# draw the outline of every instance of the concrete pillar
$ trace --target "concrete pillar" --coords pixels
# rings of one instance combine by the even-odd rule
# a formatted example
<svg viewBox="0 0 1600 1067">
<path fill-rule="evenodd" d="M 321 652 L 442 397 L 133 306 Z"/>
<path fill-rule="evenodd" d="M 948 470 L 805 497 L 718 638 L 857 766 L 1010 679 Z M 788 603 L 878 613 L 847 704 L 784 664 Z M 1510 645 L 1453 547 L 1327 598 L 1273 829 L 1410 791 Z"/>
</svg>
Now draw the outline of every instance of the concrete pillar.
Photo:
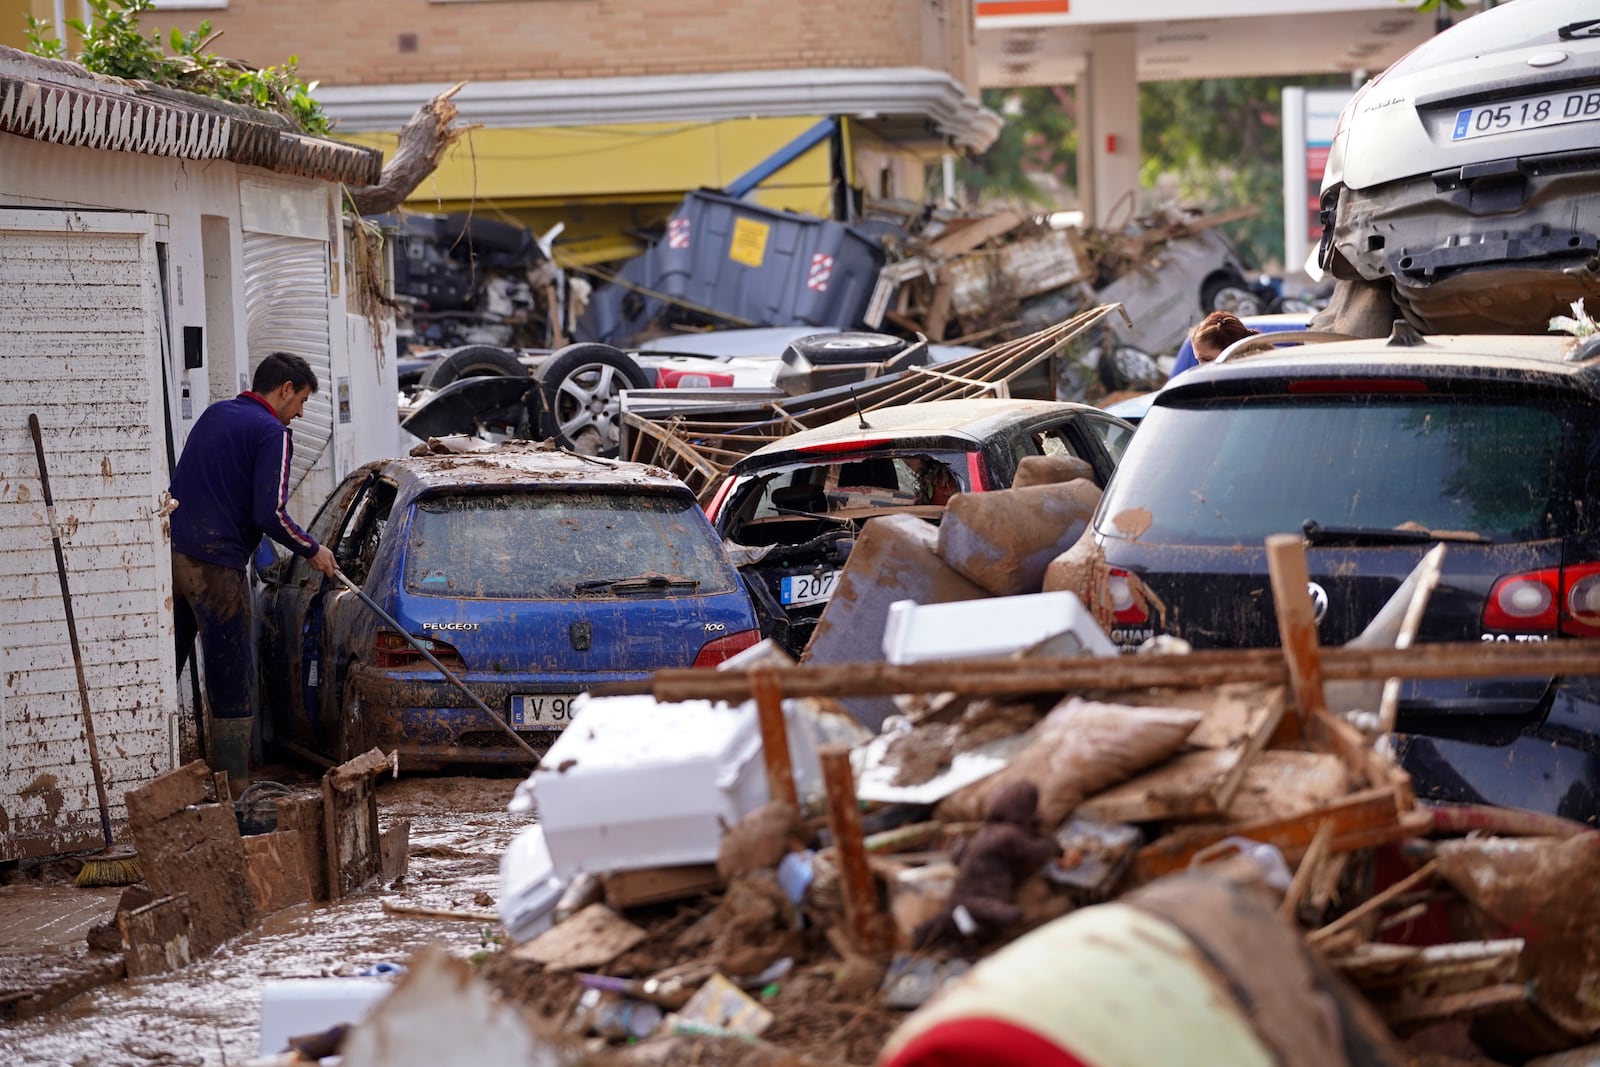
<svg viewBox="0 0 1600 1067">
<path fill-rule="evenodd" d="M 1079 169 L 1080 194 L 1086 218 L 1098 225 L 1124 222 L 1138 211 L 1139 168 L 1141 163 L 1136 42 L 1135 32 L 1119 30 L 1094 34 L 1090 52 L 1086 58 L 1086 73 L 1078 85 L 1080 128 Z"/>
</svg>

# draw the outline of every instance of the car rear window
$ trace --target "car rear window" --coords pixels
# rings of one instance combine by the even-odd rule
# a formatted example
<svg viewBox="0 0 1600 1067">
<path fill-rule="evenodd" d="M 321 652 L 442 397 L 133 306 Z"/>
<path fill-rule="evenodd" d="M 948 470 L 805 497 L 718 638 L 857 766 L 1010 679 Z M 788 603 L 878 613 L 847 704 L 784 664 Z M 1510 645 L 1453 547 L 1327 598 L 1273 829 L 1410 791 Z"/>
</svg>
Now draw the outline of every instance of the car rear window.
<svg viewBox="0 0 1600 1067">
<path fill-rule="evenodd" d="M 729 540 L 752 545 L 769 543 L 758 531 L 765 525 L 779 526 L 798 516 L 831 514 L 843 518 L 865 517 L 865 513 L 888 507 L 943 505 L 951 495 L 968 490 L 968 452 L 936 451 L 827 456 L 761 471 L 733 492 L 723 513 L 730 517 L 723 527 Z"/>
<path fill-rule="evenodd" d="M 1390 529 L 1412 522 L 1433 531 L 1472 532 L 1499 541 L 1550 537 L 1551 511 L 1564 514 L 1560 499 L 1564 426 L 1560 411 L 1455 398 L 1390 397 L 1297 401 L 1257 398 L 1208 402 L 1202 406 L 1156 406 L 1144 420 L 1112 482 L 1097 517 L 1097 530 L 1108 536 L 1137 536 L 1141 543 L 1209 543 L 1258 545 L 1270 534 L 1300 531 L 1307 518 L 1326 526 Z"/>
<path fill-rule="evenodd" d="M 499 492 L 439 494 L 419 499 L 412 507 L 404 572 L 406 589 L 414 594 L 480 599 L 572 600 L 581 584 L 655 574 L 682 580 L 651 588 L 609 593 L 586 590 L 584 596 L 689 596 L 730 592 L 738 581 L 696 502 L 688 495 L 585 491 L 530 490 Z"/>
</svg>

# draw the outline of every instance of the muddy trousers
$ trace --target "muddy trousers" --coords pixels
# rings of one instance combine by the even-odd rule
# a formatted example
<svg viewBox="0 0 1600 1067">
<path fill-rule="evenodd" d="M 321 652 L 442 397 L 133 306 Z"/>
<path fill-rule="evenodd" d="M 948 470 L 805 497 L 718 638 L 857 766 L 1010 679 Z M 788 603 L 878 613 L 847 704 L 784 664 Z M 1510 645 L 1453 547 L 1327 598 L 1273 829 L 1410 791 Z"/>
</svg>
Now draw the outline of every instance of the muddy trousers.
<svg viewBox="0 0 1600 1067">
<path fill-rule="evenodd" d="M 227 771 L 231 780 L 241 783 L 249 773 L 257 683 L 254 634 L 247 572 L 200 561 L 173 551 L 172 562 L 177 670 L 180 675 L 192 652 L 194 640 L 198 635 L 205 665 L 205 691 L 212 716 L 207 739 L 212 768 Z"/>
</svg>

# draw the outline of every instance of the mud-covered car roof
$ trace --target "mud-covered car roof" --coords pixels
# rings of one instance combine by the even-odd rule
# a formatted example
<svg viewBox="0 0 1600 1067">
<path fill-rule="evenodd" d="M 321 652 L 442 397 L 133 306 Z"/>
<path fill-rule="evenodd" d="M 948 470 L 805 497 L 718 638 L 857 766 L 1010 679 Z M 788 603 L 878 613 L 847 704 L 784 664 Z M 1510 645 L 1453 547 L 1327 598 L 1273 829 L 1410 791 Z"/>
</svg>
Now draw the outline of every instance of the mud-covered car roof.
<svg viewBox="0 0 1600 1067">
<path fill-rule="evenodd" d="M 1193 393 L 1208 394 L 1229 390 L 1229 383 L 1243 384 L 1264 379 L 1280 380 L 1287 376 L 1313 374 L 1319 377 L 1374 378 L 1447 377 L 1453 380 L 1503 381 L 1509 379 L 1528 384 L 1543 382 L 1553 387 L 1576 389 L 1600 395 L 1600 337 L 1585 340 L 1561 335 L 1425 335 L 1408 344 L 1393 344 L 1387 339 L 1364 339 L 1282 347 L 1197 367 L 1163 388 L 1157 404 Z"/>
<path fill-rule="evenodd" d="M 848 442 L 852 438 L 870 439 L 874 441 L 926 438 L 932 436 L 960 436 L 979 442 L 1005 426 L 1073 408 L 1104 414 L 1093 406 L 1054 401 L 992 398 L 925 402 L 877 409 L 849 416 L 823 426 L 790 435 L 764 446 L 739 463 L 740 468 L 759 464 L 765 457 L 811 446 Z"/>
<path fill-rule="evenodd" d="M 422 455 L 416 454 L 369 463 L 367 468 L 395 481 L 402 494 L 410 496 L 437 489 L 559 485 L 572 487 L 631 488 L 652 491 L 688 491 L 683 482 L 662 468 L 617 460 L 582 456 L 541 442 L 511 441 L 480 448 L 467 447 L 460 451 L 450 450 L 448 444 Z"/>
</svg>

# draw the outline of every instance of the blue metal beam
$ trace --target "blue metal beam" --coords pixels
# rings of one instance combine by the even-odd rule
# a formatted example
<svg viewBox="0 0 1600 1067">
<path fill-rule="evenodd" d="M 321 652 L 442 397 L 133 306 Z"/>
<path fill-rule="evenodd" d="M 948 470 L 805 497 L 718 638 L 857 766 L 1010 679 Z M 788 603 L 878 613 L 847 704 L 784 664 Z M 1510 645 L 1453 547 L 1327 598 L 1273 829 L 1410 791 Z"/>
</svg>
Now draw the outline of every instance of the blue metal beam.
<svg viewBox="0 0 1600 1067">
<path fill-rule="evenodd" d="M 724 191 L 730 196 L 742 198 L 754 190 L 764 181 L 808 151 L 832 136 L 838 126 L 837 118 L 827 118 L 813 126 L 728 184 Z"/>
</svg>

